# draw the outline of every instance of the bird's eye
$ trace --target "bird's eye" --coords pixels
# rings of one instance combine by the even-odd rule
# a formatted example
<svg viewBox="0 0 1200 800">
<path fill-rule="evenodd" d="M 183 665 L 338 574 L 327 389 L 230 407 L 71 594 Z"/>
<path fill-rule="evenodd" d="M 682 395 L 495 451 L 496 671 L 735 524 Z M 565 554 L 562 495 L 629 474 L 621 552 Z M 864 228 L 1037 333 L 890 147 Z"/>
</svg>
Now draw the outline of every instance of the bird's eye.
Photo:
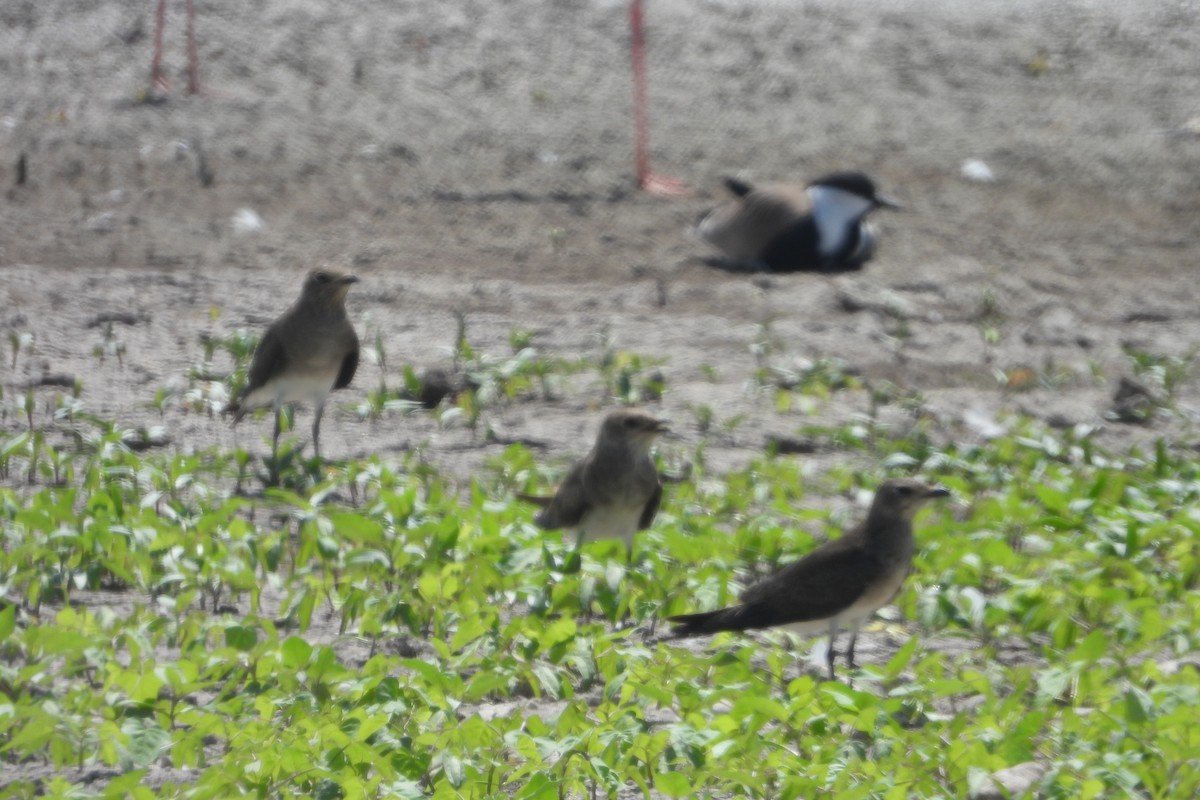
<svg viewBox="0 0 1200 800">
<path fill-rule="evenodd" d="M 640 420 L 635 417 L 627 417 L 623 423 L 626 428 L 632 429 L 640 426 Z"/>
<path fill-rule="evenodd" d="M 914 490 L 911 486 L 905 485 L 900 485 L 896 487 L 896 491 L 900 496 L 904 497 L 912 495 Z"/>
<path fill-rule="evenodd" d="M 322 272 L 317 272 L 314 277 L 317 283 L 328 283 L 332 277 L 328 273 Z"/>
</svg>

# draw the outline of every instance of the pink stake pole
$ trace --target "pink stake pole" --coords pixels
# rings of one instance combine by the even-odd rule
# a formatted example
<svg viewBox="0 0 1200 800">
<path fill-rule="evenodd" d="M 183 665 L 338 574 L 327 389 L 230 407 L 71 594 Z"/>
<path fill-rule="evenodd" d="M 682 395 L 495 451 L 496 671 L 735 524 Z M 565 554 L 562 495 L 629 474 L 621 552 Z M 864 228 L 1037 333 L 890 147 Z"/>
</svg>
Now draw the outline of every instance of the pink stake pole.
<svg viewBox="0 0 1200 800">
<path fill-rule="evenodd" d="M 633 107 L 635 122 L 635 154 L 638 185 L 645 188 L 649 173 L 648 138 L 648 123 L 646 109 L 645 46 L 643 0 L 631 0 L 630 9 L 631 47 L 633 78 Z"/>
<path fill-rule="evenodd" d="M 162 72 L 161 63 L 163 43 L 163 33 L 165 21 L 165 14 L 166 0 L 158 0 L 155 16 L 155 26 L 151 72 L 151 88 L 166 91 L 168 87 L 168 83 Z"/>
<path fill-rule="evenodd" d="M 649 193 L 662 196 L 681 196 L 689 193 L 683 183 L 674 179 L 652 173 L 649 164 L 649 129 L 647 107 L 644 20 L 643 0 L 631 0 L 630 9 L 631 49 L 633 80 L 633 105 L 635 125 L 635 160 L 638 185 L 643 190 Z"/>
</svg>

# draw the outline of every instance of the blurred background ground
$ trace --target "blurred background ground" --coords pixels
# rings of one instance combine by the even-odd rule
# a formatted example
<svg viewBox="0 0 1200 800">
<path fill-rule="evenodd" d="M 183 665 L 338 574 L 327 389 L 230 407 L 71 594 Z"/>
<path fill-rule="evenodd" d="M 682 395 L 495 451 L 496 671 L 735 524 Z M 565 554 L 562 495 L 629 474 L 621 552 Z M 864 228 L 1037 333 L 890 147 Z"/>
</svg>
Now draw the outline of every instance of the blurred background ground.
<svg viewBox="0 0 1200 800">
<path fill-rule="evenodd" d="M 647 15 L 652 165 L 693 188 L 687 199 L 650 198 L 634 188 L 627 4 L 610 0 L 414 2 L 199 1 L 200 96 L 185 94 L 183 0 L 169 4 L 165 42 L 171 92 L 158 97 L 148 86 L 154 3 L 8 0 L 0 8 L 0 328 L 33 344 L 0 360 L 4 430 L 24 426 L 13 402 L 49 374 L 81 380 L 86 408 L 130 427 L 163 424 L 183 450 L 237 443 L 263 452 L 266 420 L 234 428 L 186 408 L 187 372 L 203 360 L 202 336 L 260 329 L 294 299 L 304 270 L 330 264 L 361 276 L 348 305 L 366 343 L 383 342 L 394 382 L 399 365 L 448 366 L 460 314 L 475 349 L 504 356 L 515 329 L 551 358 L 625 351 L 660 360 L 666 391 L 658 404 L 682 437 L 667 446 L 683 452 L 700 440 L 711 412 L 709 468 L 730 470 L 811 422 L 842 422 L 868 407 L 868 391 L 851 392 L 809 414 L 777 410 L 773 393 L 756 388 L 759 367 L 797 370 L 821 359 L 840 359 L 872 386 L 894 385 L 891 425 L 926 418 L 944 439 L 978 439 L 1014 410 L 1059 425 L 1104 425 L 1100 440 L 1115 447 L 1156 436 L 1191 446 L 1196 383 L 1177 385 L 1172 410 L 1137 426 L 1111 420 L 1119 378 L 1132 375 L 1130 352 L 1190 359 L 1200 337 L 1196 268 L 1200 251 L 1200 3 L 895 0 L 870 4 L 648 0 Z M 759 180 L 802 180 L 842 167 L 866 170 L 909 210 L 878 218 L 883 234 L 876 260 L 860 275 L 750 276 L 712 270 L 687 225 L 722 197 L 720 177 L 742 171 Z M 494 446 L 462 427 L 440 428 L 428 414 L 363 421 L 343 407 L 325 417 L 325 453 L 338 458 L 427 445 L 428 458 L 465 478 Z M 574 380 L 561 395 L 489 408 L 488 423 L 501 439 L 541 442 L 549 459 L 584 451 L 612 394 L 594 375 Z M 366 362 L 339 404 L 352 407 L 381 381 L 379 368 Z M 960 173 L 965 159 L 985 161 L 997 180 L 975 183 Z M 164 386 L 182 392 L 161 414 L 148 405 Z M 44 403 L 62 386 L 35 389 Z"/>
</svg>

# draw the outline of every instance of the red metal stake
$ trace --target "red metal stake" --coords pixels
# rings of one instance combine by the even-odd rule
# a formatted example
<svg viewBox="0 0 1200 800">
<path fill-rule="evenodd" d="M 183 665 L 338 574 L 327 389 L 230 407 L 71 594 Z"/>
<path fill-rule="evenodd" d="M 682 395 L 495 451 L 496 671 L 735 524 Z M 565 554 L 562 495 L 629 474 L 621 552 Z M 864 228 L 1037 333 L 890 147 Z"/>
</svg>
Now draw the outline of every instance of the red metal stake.
<svg viewBox="0 0 1200 800">
<path fill-rule="evenodd" d="M 165 16 L 166 0 L 158 0 L 155 17 L 155 23 L 154 42 L 151 71 L 151 88 L 165 91 L 169 91 L 169 84 L 162 71 L 161 64 Z"/>
<path fill-rule="evenodd" d="M 196 94 L 200 92 L 200 87 L 198 77 L 198 52 L 195 37 L 195 0 L 186 0 L 186 28 L 188 75 L 188 94 Z"/>
<path fill-rule="evenodd" d="M 163 39 L 165 24 L 166 0 L 156 0 L 154 43 L 151 70 L 151 89 L 166 92 L 170 92 L 170 82 L 164 73 L 162 67 Z M 188 66 L 188 94 L 197 94 L 201 91 L 198 76 L 198 51 L 195 34 L 195 0 L 186 0 L 186 46 Z"/>
<path fill-rule="evenodd" d="M 635 156 L 638 185 L 643 191 L 660 196 L 683 196 L 689 194 L 686 186 L 680 181 L 652 172 L 649 165 L 649 154 L 645 54 L 645 45 L 643 0 L 631 0 L 630 7 L 631 48 L 634 88 L 633 100 L 635 124 Z"/>
</svg>

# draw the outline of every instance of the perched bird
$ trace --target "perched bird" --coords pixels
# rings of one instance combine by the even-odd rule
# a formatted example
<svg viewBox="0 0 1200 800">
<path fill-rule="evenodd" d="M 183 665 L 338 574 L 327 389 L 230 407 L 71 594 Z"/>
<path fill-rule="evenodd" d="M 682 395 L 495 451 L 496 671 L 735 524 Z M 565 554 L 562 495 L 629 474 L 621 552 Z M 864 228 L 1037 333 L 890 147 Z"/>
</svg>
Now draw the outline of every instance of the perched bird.
<svg viewBox="0 0 1200 800">
<path fill-rule="evenodd" d="M 281 410 L 284 405 L 299 402 L 310 402 L 314 407 L 315 416 L 312 428 L 314 451 L 319 457 L 319 430 L 324 407 L 330 391 L 348 386 L 355 374 L 359 360 L 359 340 L 346 312 L 345 301 L 350 286 L 358 280 L 355 276 L 331 270 L 318 269 L 308 273 L 299 299 L 281 316 L 270 325 L 259 342 L 251 363 L 247 384 L 237 400 L 231 405 L 235 425 L 252 409 L 271 405 L 275 413 L 273 454 L 277 453 Z"/>
<path fill-rule="evenodd" d="M 741 604 L 714 611 L 670 617 L 676 638 L 724 632 L 778 627 L 803 635 L 826 630 L 830 637 L 827 660 L 829 678 L 834 680 L 835 638 L 840 627 L 849 626 L 851 635 L 846 656 L 849 667 L 854 668 L 854 649 L 858 629 L 871 614 L 894 599 L 909 572 L 914 549 L 912 519 L 925 502 L 950 495 L 944 488 L 929 486 L 915 479 L 886 480 L 877 490 L 866 519 L 838 539 L 828 542 L 745 590 Z"/>
<path fill-rule="evenodd" d="M 577 545 L 598 539 L 619 538 L 624 542 L 631 558 L 634 533 L 649 527 L 657 513 L 662 495 L 662 481 L 649 452 L 656 438 L 670 429 L 664 423 L 644 410 L 622 409 L 609 413 L 604 420 L 592 450 L 569 470 L 553 497 L 544 498 L 522 495 L 524 499 L 544 506 L 534 519 L 535 524 L 547 531 L 573 527 L 577 533 Z"/>
<path fill-rule="evenodd" d="M 696 225 L 696 232 L 740 268 L 765 269 L 776 272 L 857 270 L 873 256 L 875 236 L 865 216 L 876 208 L 900 208 L 895 202 L 878 194 L 872 179 L 859 171 L 843 171 L 824 176 L 807 185 L 771 184 L 755 187 L 742 180 L 726 179 L 725 184 L 736 197 L 733 201 L 710 212 Z"/>
</svg>

